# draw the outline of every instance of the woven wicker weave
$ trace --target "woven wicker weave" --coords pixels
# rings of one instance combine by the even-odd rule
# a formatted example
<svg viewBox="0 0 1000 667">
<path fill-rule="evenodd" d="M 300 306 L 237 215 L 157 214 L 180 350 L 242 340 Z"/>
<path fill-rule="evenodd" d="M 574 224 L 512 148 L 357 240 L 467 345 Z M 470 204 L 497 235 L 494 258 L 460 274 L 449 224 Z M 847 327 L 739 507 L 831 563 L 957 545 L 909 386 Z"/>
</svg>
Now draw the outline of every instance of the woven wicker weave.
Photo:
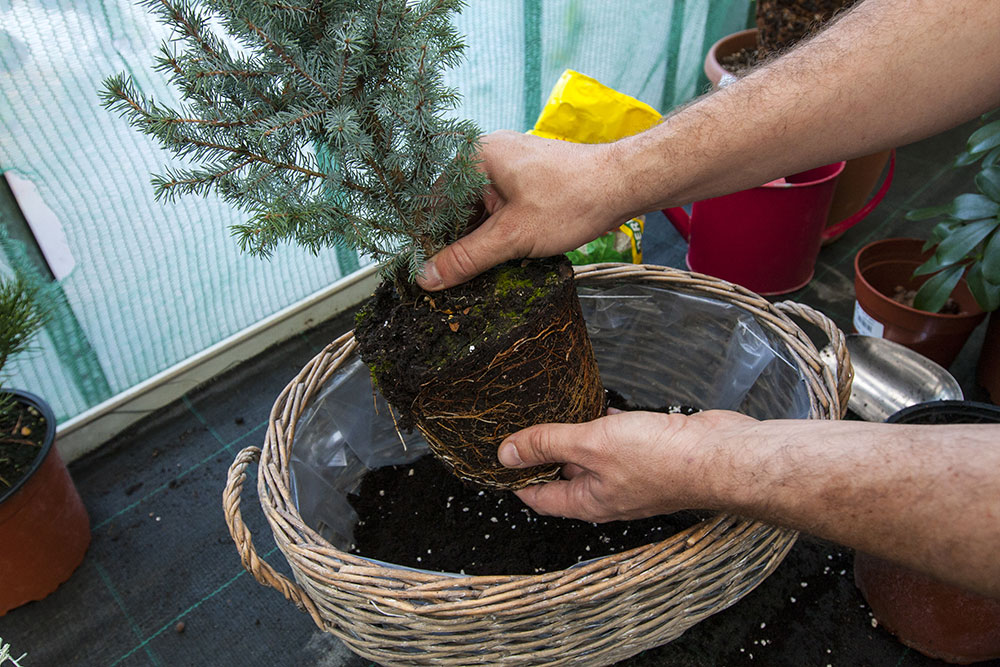
<svg viewBox="0 0 1000 667">
<path fill-rule="evenodd" d="M 318 627 L 336 636 L 358 654 L 385 665 L 554 664 L 606 665 L 672 640 L 699 621 L 735 603 L 771 573 L 794 543 L 796 532 L 737 517 L 722 514 L 659 542 L 547 574 L 507 576 L 457 576 L 387 566 L 338 550 L 302 521 L 290 492 L 289 459 L 298 417 L 323 384 L 351 357 L 356 344 L 349 333 L 330 344 L 291 381 L 274 404 L 263 450 L 251 446 L 240 453 L 231 467 L 223 499 L 227 522 L 245 568 L 261 583 L 276 588 L 313 618 Z M 750 313 L 781 341 L 809 384 L 812 418 L 836 419 L 845 411 L 852 375 L 843 334 L 823 315 L 807 307 L 787 302 L 775 305 L 742 288 L 711 277 L 655 266 L 606 264 L 579 268 L 576 275 L 582 284 L 616 281 L 653 285 L 728 302 Z M 276 542 L 291 567 L 296 581 L 283 577 L 257 555 L 240 512 L 240 497 L 248 466 L 259 458 L 258 493 Z M 821 360 L 814 346 L 788 315 L 794 315 L 820 327 L 829 337 L 838 362 L 839 382 Z"/>
</svg>

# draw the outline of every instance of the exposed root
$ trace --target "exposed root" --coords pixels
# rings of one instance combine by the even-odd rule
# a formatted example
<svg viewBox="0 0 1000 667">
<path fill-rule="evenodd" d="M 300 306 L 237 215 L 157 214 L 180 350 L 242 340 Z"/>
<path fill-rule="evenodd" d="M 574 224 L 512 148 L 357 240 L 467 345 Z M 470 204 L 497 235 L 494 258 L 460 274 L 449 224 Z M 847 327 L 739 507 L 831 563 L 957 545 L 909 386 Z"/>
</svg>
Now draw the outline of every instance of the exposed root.
<svg viewBox="0 0 1000 667">
<path fill-rule="evenodd" d="M 441 294 L 415 302 L 426 313 L 418 317 L 413 310 L 371 317 L 371 327 L 356 330 L 363 360 L 375 371 L 377 387 L 400 415 L 396 430 L 417 426 L 435 454 L 461 479 L 489 488 L 514 489 L 558 477 L 559 465 L 549 465 L 528 469 L 503 468 L 496 456 L 498 447 L 507 436 L 531 425 L 550 422 L 585 422 L 603 415 L 605 397 L 571 274 L 557 265 L 540 279 L 522 290 L 533 306 L 513 305 L 508 300 L 494 306 L 502 312 L 524 312 L 523 316 L 503 330 L 503 321 L 491 321 L 489 332 L 471 340 L 467 325 L 451 328 L 448 323 L 471 310 L 468 305 L 443 304 L 449 295 Z M 397 319 L 422 331 L 428 326 L 424 319 L 435 315 L 440 325 L 431 337 L 428 352 L 412 334 L 388 333 Z M 467 352 L 444 364 L 427 361 L 435 355 L 434 341 L 451 336 L 462 336 L 454 347 Z M 365 332 L 384 337 L 375 344 L 360 335 Z M 521 289 L 522 279 L 519 275 L 511 282 Z"/>
<path fill-rule="evenodd" d="M 394 429 L 400 441 L 404 451 L 407 451 L 408 448 L 400 430 L 398 422 L 394 411 L 390 404 L 389 409 L 389 413 L 392 418 L 394 425 Z"/>
</svg>

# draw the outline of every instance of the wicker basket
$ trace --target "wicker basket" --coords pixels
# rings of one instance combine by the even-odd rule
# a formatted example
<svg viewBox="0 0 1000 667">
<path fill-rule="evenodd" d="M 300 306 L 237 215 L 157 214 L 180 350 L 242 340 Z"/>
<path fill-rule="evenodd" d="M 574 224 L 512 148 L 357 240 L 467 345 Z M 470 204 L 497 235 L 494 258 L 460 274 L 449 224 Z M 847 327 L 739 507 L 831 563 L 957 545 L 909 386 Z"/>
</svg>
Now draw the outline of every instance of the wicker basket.
<svg viewBox="0 0 1000 667">
<path fill-rule="evenodd" d="M 261 583 L 276 588 L 313 618 L 318 627 L 338 637 L 359 655 L 385 665 L 566 664 L 607 665 L 676 638 L 695 623 L 735 603 L 770 574 L 792 546 L 798 533 L 739 517 L 719 515 L 661 541 L 563 570 L 539 575 L 497 576 L 459 576 L 386 566 L 337 549 L 302 521 L 290 491 L 289 458 L 298 418 L 311 398 L 352 354 L 356 344 L 349 333 L 330 344 L 291 381 L 274 404 L 263 451 L 253 446 L 241 451 L 230 469 L 224 496 L 225 516 L 245 568 Z M 745 289 L 711 277 L 655 266 L 606 264 L 578 268 L 580 284 L 615 281 L 653 285 L 725 301 L 746 311 L 784 343 L 809 385 L 812 418 L 837 419 L 846 409 L 852 375 L 843 335 L 825 316 L 805 306 L 787 302 L 775 305 Z M 296 581 L 283 577 L 257 555 L 240 513 L 240 498 L 247 467 L 259 457 L 258 490 L 263 510 Z M 838 362 L 839 383 L 809 339 L 788 316 L 792 314 L 820 327 L 829 338 Z"/>
</svg>

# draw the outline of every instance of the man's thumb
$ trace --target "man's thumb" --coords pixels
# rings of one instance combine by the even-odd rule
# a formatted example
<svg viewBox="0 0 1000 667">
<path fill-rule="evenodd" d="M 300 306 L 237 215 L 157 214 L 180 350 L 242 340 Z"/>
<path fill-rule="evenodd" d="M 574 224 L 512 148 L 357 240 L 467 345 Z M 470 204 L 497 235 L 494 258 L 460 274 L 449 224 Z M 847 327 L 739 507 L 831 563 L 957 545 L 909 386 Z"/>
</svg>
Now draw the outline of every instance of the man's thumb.
<svg viewBox="0 0 1000 667">
<path fill-rule="evenodd" d="M 496 244 L 490 231 L 492 225 L 484 224 L 443 249 L 426 261 L 417 277 L 417 282 L 424 290 L 433 291 L 449 288 L 462 283 L 474 277 L 500 263 L 515 257 L 511 243 Z"/>
<path fill-rule="evenodd" d="M 566 459 L 562 451 L 562 442 L 572 441 L 571 432 L 581 425 L 561 424 L 543 424 L 530 427 L 512 435 L 503 441 L 498 449 L 498 458 L 504 466 L 515 468 L 536 466 L 546 463 L 564 463 Z"/>
</svg>

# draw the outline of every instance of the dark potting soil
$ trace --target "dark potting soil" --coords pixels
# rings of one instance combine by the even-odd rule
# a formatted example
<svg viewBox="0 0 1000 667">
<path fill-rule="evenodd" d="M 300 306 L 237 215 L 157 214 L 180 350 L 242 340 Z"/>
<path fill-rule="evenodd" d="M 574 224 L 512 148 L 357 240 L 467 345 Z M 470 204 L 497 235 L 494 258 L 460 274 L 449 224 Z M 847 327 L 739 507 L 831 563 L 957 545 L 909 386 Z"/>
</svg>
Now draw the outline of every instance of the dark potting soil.
<svg viewBox="0 0 1000 667">
<path fill-rule="evenodd" d="M 16 485 L 28 471 L 41 452 L 47 425 L 44 416 L 34 407 L 13 401 L 9 398 L 5 398 L 3 407 L 8 409 L 0 409 L 0 496 Z"/>
<path fill-rule="evenodd" d="M 747 49 L 745 48 L 738 51 L 720 58 L 720 64 L 730 73 L 737 77 L 744 75 L 752 69 L 758 64 L 758 53 L 757 49 Z"/>
<path fill-rule="evenodd" d="M 522 503 L 514 493 L 473 488 L 455 477 L 434 457 L 428 454 L 410 465 L 384 467 L 365 474 L 358 492 L 348 497 L 359 516 L 351 552 L 389 563 L 429 570 L 479 575 L 535 574 L 564 569 L 581 561 L 604 556 L 659 541 L 700 521 L 704 516 L 688 511 L 634 521 L 599 524 L 539 515 Z"/>
<path fill-rule="evenodd" d="M 564 256 L 505 263 L 462 284 L 440 292 L 429 293 L 405 282 L 384 281 L 376 290 L 371 300 L 358 311 L 355 332 L 359 354 L 377 380 L 382 380 L 381 393 L 393 406 L 410 406 L 430 375 L 440 378 L 452 374 L 465 358 L 492 358 L 498 348 L 511 343 L 503 337 L 535 313 L 548 311 L 573 288 L 571 266 Z M 411 415 L 402 409 L 401 428 L 412 428 Z"/>
<path fill-rule="evenodd" d="M 758 45 L 764 56 L 793 46 L 800 41 L 816 32 L 840 12 L 850 8 L 858 0 L 758 0 L 756 12 L 756 23 L 758 30 Z"/>
<path fill-rule="evenodd" d="M 818 30 L 836 14 L 850 8 L 857 0 L 760 0 L 756 12 L 756 23 L 758 31 L 757 48 L 743 49 L 720 59 L 720 64 L 728 71 L 738 77 L 745 74 L 774 53 L 789 48 Z"/>
<path fill-rule="evenodd" d="M 433 456 L 427 455 L 410 465 L 385 467 L 366 473 L 357 492 L 348 497 L 359 518 L 350 552 L 394 564 L 430 570 L 478 575 L 536 574 L 564 569 L 578 562 L 609 555 L 662 540 L 711 516 L 706 512 L 685 511 L 641 520 L 599 524 L 537 514 L 511 492 L 476 489 L 454 476 Z M 607 390 L 608 406 L 623 410 L 644 409 L 627 403 L 617 391 Z M 700 410 L 689 406 L 669 405 L 651 410 L 671 414 L 692 414 Z"/>
</svg>

